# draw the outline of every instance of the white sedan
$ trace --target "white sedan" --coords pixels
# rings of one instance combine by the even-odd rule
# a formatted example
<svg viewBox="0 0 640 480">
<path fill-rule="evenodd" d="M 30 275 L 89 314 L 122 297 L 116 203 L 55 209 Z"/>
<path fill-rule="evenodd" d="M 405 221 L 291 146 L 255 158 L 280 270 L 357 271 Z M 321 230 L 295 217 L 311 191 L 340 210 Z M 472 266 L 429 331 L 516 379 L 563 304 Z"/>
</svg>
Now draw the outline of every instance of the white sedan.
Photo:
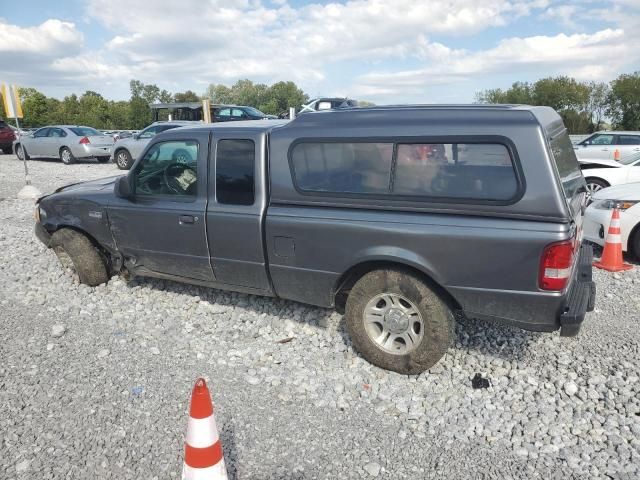
<svg viewBox="0 0 640 480">
<path fill-rule="evenodd" d="M 622 249 L 633 254 L 636 258 L 640 259 L 640 183 L 630 183 L 600 190 L 592 196 L 593 203 L 587 208 L 583 226 L 585 239 L 600 245 L 604 246 L 613 208 L 618 207 L 620 211 Z"/>
<path fill-rule="evenodd" d="M 580 165 L 587 184 L 587 194 L 590 196 L 599 191 L 610 186 L 618 185 L 635 182 L 640 182 L 640 154 L 634 154 L 623 158 L 618 162 L 611 160 L 601 160 L 581 161 Z"/>
</svg>

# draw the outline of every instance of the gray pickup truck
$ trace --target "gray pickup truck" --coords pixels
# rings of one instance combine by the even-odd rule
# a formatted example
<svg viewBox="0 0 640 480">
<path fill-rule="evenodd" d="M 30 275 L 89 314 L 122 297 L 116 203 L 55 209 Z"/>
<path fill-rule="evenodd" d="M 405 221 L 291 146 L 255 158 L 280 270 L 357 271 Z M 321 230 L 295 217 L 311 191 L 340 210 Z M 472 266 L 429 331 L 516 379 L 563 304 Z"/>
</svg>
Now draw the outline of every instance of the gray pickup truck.
<svg viewBox="0 0 640 480">
<path fill-rule="evenodd" d="M 592 248 L 581 243 L 586 185 L 561 117 L 550 108 L 518 106 L 409 106 L 347 109 L 306 114 L 294 120 L 227 123 L 173 129 L 155 136 L 127 175 L 66 186 L 38 200 L 36 234 L 87 285 L 98 285 L 118 271 L 292 300 L 343 311 L 354 346 L 370 363 L 405 374 L 417 374 L 435 365 L 454 341 L 455 313 L 472 318 L 501 321 L 525 329 L 576 335 L 587 311 L 594 309 L 595 287 L 591 277 Z"/>
</svg>

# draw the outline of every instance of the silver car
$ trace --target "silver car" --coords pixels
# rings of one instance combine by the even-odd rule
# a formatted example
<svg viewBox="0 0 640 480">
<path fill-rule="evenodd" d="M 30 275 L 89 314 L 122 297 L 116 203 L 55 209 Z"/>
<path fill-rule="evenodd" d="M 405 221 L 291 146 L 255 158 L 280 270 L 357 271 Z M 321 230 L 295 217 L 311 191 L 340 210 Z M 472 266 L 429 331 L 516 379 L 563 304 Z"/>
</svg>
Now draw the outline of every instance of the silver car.
<svg viewBox="0 0 640 480">
<path fill-rule="evenodd" d="M 73 164 L 76 160 L 86 158 L 96 158 L 101 164 L 109 161 L 114 141 L 112 137 L 104 134 L 90 127 L 73 125 L 55 125 L 41 128 L 27 136 L 22 136 L 14 141 L 13 147 L 19 159 L 35 157 L 58 158 L 65 164 Z"/>
<path fill-rule="evenodd" d="M 159 121 L 153 123 L 138 133 L 126 138 L 121 138 L 116 141 L 113 150 L 112 157 L 119 169 L 124 170 L 130 169 L 136 159 L 142 152 L 153 137 L 159 133 L 171 129 L 196 124 L 201 122 L 187 121 Z"/>
</svg>

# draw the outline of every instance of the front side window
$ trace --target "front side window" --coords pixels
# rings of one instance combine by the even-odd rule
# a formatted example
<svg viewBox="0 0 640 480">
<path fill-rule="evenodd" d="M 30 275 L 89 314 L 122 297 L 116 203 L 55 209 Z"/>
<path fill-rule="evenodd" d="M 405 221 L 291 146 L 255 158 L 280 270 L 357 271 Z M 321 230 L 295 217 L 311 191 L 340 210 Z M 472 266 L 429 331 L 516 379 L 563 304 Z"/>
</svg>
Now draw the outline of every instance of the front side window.
<svg viewBox="0 0 640 480">
<path fill-rule="evenodd" d="M 501 144 L 488 144 L 416 143 L 414 144 L 399 144 L 397 148 L 397 159 L 392 192 L 398 195 L 505 201 L 514 197 L 518 189 L 516 174 L 508 148 Z"/>
<path fill-rule="evenodd" d="M 194 197 L 197 192 L 197 161 L 199 144 L 195 141 L 169 141 L 155 144 L 145 154 L 135 173 L 135 193 L 140 196 L 159 195 L 174 195 L 184 197 Z"/>
<path fill-rule="evenodd" d="M 366 193 L 388 193 L 393 153 L 393 143 L 369 143 L 307 142 L 297 144 L 293 149 L 291 157 L 297 186 L 302 190 L 321 192 Z"/>
<path fill-rule="evenodd" d="M 221 204 L 244 205 L 253 205 L 255 198 L 255 144 L 253 140 L 237 139 L 219 140 L 217 144 L 216 161 L 216 201 Z"/>
<path fill-rule="evenodd" d="M 34 139 L 35 138 L 47 137 L 45 136 L 47 136 L 50 129 L 48 128 L 43 128 L 38 130 L 33 134 Z"/>
<path fill-rule="evenodd" d="M 159 127 L 157 126 L 151 126 L 141 132 L 138 138 L 144 139 L 151 138 L 157 134 L 158 132 Z"/>
<path fill-rule="evenodd" d="M 217 116 L 226 118 L 231 116 L 231 109 L 229 108 L 219 109 Z"/>
<path fill-rule="evenodd" d="M 597 135 L 588 140 L 587 139 L 587 144 L 596 145 L 612 145 L 613 143 L 614 136 L 609 134 L 600 134 L 602 135 Z"/>
</svg>

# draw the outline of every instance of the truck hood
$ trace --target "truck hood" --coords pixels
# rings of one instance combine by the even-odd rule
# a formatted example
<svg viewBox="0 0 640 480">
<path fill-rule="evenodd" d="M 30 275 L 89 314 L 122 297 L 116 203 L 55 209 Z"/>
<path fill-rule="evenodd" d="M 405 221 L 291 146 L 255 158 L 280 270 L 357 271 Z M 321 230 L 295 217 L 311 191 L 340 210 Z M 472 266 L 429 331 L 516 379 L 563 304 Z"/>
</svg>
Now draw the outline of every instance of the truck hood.
<svg viewBox="0 0 640 480">
<path fill-rule="evenodd" d="M 593 194 L 592 199 L 595 200 L 624 200 L 633 201 L 640 200 L 640 183 L 631 183 L 627 184 L 624 184 L 603 189 Z"/>
<path fill-rule="evenodd" d="M 104 190 L 108 188 L 112 188 L 117 178 L 123 175 L 117 175 L 100 179 L 82 182 L 78 182 L 61 187 L 54 192 L 56 193 L 60 192 L 81 191 L 99 191 Z"/>
</svg>

